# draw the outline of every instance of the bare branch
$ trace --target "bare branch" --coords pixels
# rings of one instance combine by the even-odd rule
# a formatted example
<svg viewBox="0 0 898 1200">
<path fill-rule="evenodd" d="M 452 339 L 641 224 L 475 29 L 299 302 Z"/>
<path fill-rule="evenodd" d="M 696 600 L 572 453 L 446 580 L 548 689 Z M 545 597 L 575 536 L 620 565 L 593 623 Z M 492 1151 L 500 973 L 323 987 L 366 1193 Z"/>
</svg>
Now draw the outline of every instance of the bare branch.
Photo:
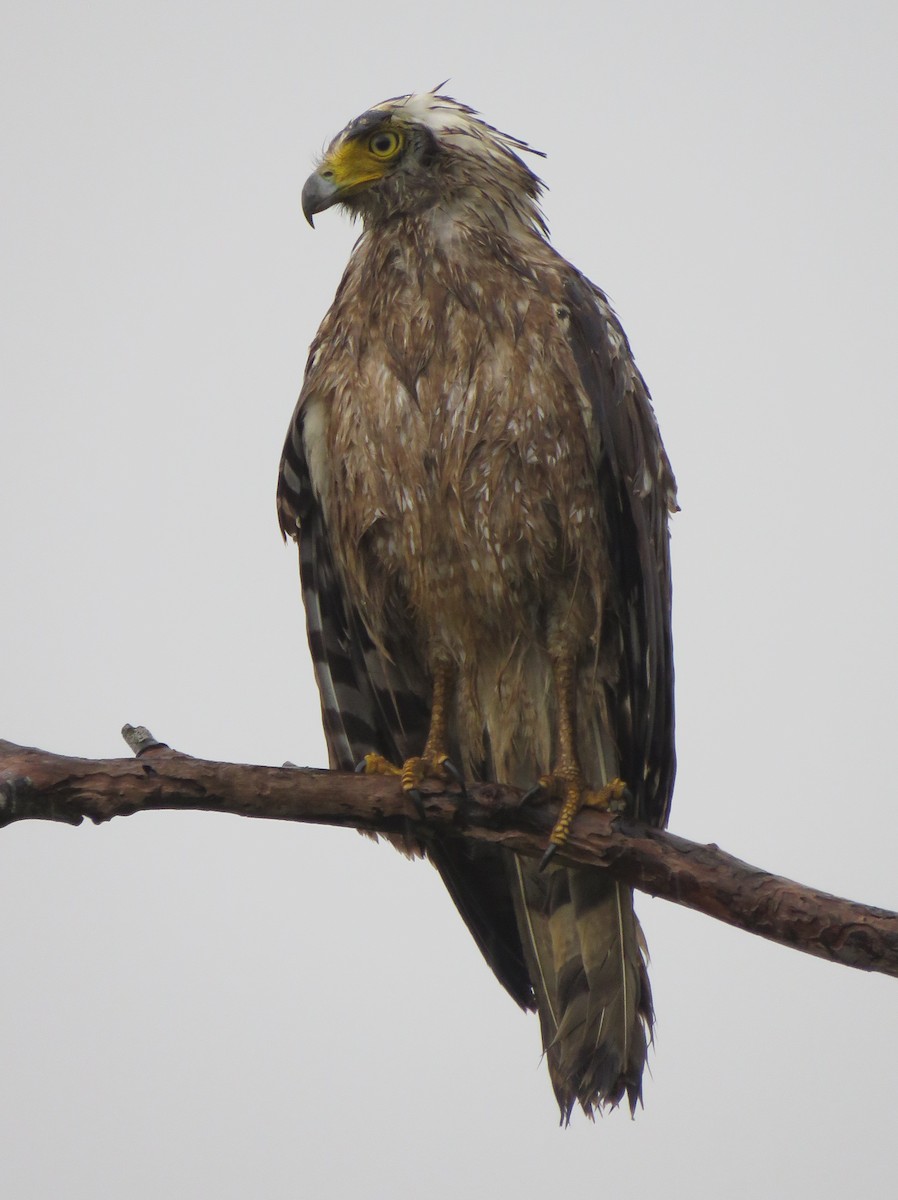
<svg viewBox="0 0 898 1200">
<path fill-rule="evenodd" d="M 153 738 L 147 729 L 126 726 L 123 734 L 138 758 L 94 760 L 65 757 L 0 740 L 0 826 L 29 818 L 79 824 L 86 817 L 97 823 L 136 812 L 165 809 L 199 810 L 355 828 L 375 833 L 414 833 L 425 841 L 436 834 L 490 842 L 529 856 L 541 856 L 555 816 L 554 805 L 523 805 L 518 790 L 493 784 L 473 785 L 463 806 L 456 791 L 425 786 L 422 812 L 416 811 L 393 778 L 289 767 L 278 768 L 206 761 L 175 752 Z M 586 811 L 578 815 L 571 840 L 554 861 L 601 867 L 640 890 L 686 906 L 747 931 L 825 959 L 898 977 L 898 914 L 840 899 L 752 867 L 711 845 L 703 845 L 605 813 Z"/>
</svg>

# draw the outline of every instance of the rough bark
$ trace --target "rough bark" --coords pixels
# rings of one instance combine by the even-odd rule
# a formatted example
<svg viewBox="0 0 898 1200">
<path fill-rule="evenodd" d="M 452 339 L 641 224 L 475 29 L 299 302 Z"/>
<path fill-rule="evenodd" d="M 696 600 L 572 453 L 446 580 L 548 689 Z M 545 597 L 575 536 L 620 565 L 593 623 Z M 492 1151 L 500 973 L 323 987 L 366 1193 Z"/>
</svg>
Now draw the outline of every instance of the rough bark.
<svg viewBox="0 0 898 1200">
<path fill-rule="evenodd" d="M 488 841 L 534 857 L 542 854 L 557 811 L 552 804 L 523 804 L 519 791 L 491 784 L 473 786 L 464 801 L 456 790 L 426 785 L 420 810 L 411 804 L 395 779 L 291 767 L 278 768 L 206 761 L 172 751 L 142 728 L 125 727 L 123 734 L 138 758 L 93 760 L 66 757 L 0 740 L 0 827 L 28 818 L 79 824 L 87 817 L 96 823 L 141 811 L 166 809 L 199 810 L 355 828 L 375 833 L 413 831 L 424 840 L 435 834 Z M 703 845 L 605 813 L 585 811 L 578 815 L 570 841 L 558 854 L 557 861 L 601 867 L 641 890 L 696 910 L 747 931 L 816 956 L 857 968 L 898 976 L 898 914 L 841 899 L 755 868 L 710 845 Z"/>
</svg>

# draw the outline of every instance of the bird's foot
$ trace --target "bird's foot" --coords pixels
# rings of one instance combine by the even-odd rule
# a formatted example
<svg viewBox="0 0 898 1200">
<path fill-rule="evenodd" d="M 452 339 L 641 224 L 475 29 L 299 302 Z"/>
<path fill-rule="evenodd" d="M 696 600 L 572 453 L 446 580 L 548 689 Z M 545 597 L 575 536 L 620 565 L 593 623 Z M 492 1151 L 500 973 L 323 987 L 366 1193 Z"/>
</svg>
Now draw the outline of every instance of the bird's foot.
<svg viewBox="0 0 898 1200">
<path fill-rule="evenodd" d="M 394 776 L 398 777 L 402 775 L 402 768 L 396 766 L 383 756 L 373 752 L 365 755 L 355 767 L 355 772 L 359 774 Z"/>
<path fill-rule="evenodd" d="M 525 802 L 540 793 L 561 801 L 562 805 L 560 812 L 549 838 L 549 844 L 539 864 L 539 869 L 543 870 L 558 850 L 568 841 L 574 820 L 578 812 L 585 807 L 611 812 L 625 811 L 628 789 L 623 779 L 615 778 L 598 790 L 586 788 L 579 772 L 570 772 L 561 770 L 540 778 L 538 784 L 525 795 Z"/>
<path fill-rule="evenodd" d="M 423 817 L 423 799 L 418 786 L 429 778 L 442 783 L 453 782 L 460 787 L 463 798 L 467 799 L 467 793 L 461 772 L 444 753 L 428 753 L 407 759 L 400 768 L 378 753 L 368 753 L 356 767 L 357 773 L 393 776 L 401 779 L 402 788 L 409 796 L 419 813 Z"/>
<path fill-rule="evenodd" d="M 419 757 L 412 757 L 406 760 L 401 771 L 402 788 L 407 792 L 416 791 L 421 783 L 428 778 L 441 782 L 446 782 L 452 778 L 452 772 L 445 766 L 449 761 L 448 755 L 440 753 L 436 754 L 425 754 Z"/>
</svg>

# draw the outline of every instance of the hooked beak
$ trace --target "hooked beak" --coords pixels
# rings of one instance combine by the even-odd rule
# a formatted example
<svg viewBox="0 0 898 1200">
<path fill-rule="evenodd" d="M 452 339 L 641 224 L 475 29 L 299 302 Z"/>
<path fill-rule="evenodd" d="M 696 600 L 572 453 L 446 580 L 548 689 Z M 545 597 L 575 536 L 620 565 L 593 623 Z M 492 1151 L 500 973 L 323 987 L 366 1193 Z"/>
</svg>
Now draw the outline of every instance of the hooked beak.
<svg viewBox="0 0 898 1200">
<path fill-rule="evenodd" d="M 302 210 L 309 224 L 314 228 L 313 216 L 337 203 L 341 197 L 341 190 L 334 181 L 332 171 L 324 174 L 316 172 L 309 176 L 303 188 L 301 198 Z"/>
</svg>

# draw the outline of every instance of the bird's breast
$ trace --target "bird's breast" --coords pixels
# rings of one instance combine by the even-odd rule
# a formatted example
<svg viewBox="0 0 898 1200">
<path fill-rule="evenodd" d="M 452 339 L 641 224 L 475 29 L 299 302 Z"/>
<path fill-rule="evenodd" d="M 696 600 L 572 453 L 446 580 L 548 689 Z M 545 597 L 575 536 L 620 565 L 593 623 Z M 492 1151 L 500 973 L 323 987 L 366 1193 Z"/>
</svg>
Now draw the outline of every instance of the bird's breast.
<svg viewBox="0 0 898 1200">
<path fill-rule="evenodd" d="M 523 294 L 490 322 L 470 305 L 418 303 L 403 313 L 387 309 L 380 322 L 367 322 L 364 341 L 347 337 L 323 349 L 322 381 L 304 419 L 307 458 L 346 587 L 360 611 L 368 614 L 403 606 L 425 624 L 477 623 L 485 637 L 520 632 L 520 623 L 539 624 L 547 592 L 556 592 L 559 576 L 569 573 L 596 574 L 600 552 L 594 463 L 580 395 L 567 363 L 551 306 Z"/>
</svg>

